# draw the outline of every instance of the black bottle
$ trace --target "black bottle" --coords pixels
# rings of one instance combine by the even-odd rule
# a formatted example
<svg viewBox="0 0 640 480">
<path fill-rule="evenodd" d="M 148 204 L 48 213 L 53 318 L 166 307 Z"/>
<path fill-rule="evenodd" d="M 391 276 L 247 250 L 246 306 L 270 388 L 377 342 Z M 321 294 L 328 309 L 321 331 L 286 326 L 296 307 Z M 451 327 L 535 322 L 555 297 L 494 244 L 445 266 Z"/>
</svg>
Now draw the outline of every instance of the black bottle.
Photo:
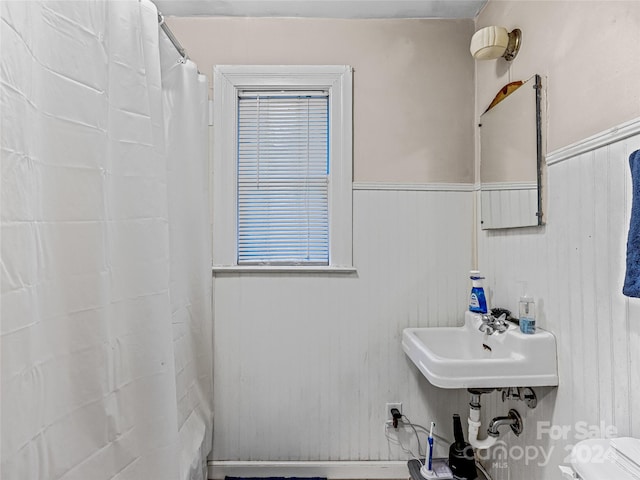
<svg viewBox="0 0 640 480">
<path fill-rule="evenodd" d="M 465 442 L 460 417 L 458 414 L 453 414 L 453 420 L 454 434 L 455 442 L 450 446 L 449 453 L 449 466 L 456 478 L 467 480 L 473 480 L 477 478 L 473 448 L 469 443 Z"/>
</svg>

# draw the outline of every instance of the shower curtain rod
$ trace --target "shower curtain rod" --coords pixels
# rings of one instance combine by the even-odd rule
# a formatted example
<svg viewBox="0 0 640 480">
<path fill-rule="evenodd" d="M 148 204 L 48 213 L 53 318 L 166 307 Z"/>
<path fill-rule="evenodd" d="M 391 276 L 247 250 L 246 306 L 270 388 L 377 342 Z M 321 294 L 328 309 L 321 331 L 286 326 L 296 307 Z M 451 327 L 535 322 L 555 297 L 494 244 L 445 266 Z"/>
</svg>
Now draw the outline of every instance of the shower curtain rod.
<svg viewBox="0 0 640 480">
<path fill-rule="evenodd" d="M 159 11 L 158 14 L 158 21 L 159 25 L 167 36 L 180 55 L 186 60 L 189 58 L 186 51 L 174 35 L 168 26 L 165 22 L 164 17 Z"/>
</svg>

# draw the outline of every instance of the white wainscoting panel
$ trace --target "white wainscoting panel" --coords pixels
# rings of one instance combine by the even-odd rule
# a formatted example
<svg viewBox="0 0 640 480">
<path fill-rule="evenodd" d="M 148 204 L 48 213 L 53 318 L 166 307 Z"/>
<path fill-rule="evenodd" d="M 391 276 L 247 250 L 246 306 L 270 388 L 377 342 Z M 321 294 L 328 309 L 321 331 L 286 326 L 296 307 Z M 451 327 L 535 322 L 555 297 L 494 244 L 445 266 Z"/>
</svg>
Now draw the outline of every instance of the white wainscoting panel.
<svg viewBox="0 0 640 480">
<path fill-rule="evenodd" d="M 559 478 L 558 465 L 566 464 L 571 446 L 589 434 L 602 437 L 615 430 L 619 436 L 640 436 L 640 299 L 629 299 L 621 294 L 625 270 L 626 243 L 631 201 L 631 180 L 628 162 L 629 154 L 640 147 L 640 134 L 614 139 L 615 143 L 599 142 L 591 149 L 575 148 L 576 155 L 551 164 L 548 169 L 548 199 L 545 226 L 503 231 L 484 231 L 479 234 L 479 267 L 486 276 L 491 306 L 504 306 L 516 312 L 520 291 L 517 281 L 528 281 L 527 291 L 536 299 L 539 326 L 552 331 L 557 337 L 560 384 L 557 389 L 537 389 L 540 402 L 535 410 L 528 409 L 520 402 L 501 403 L 496 394 L 487 396 L 485 418 L 506 414 L 509 408 L 516 408 L 525 418 L 525 431 L 518 439 L 510 432 L 502 438 L 507 441 L 507 462 L 493 457 L 485 460 L 495 480 L 517 479 L 540 480 Z M 550 424 L 558 427 L 551 435 L 545 428 Z M 531 458 L 519 454 L 528 450 Z"/>
<path fill-rule="evenodd" d="M 354 258 L 357 274 L 305 273 L 215 273 L 214 401 L 214 461 L 312 461 L 385 461 L 409 458 L 385 438 L 386 402 L 403 402 L 403 411 L 413 422 L 425 425 L 434 420 L 442 436 L 452 438 L 451 413 L 466 414 L 468 400 L 466 391 L 438 389 L 430 385 L 400 349 L 403 328 L 415 326 L 455 325 L 462 322 L 468 296 L 468 272 L 472 266 L 473 194 L 470 187 L 457 191 L 375 189 L 354 190 Z M 400 434 L 406 443 L 412 441 L 413 431 Z M 439 454 L 447 454 L 442 442 Z"/>
</svg>

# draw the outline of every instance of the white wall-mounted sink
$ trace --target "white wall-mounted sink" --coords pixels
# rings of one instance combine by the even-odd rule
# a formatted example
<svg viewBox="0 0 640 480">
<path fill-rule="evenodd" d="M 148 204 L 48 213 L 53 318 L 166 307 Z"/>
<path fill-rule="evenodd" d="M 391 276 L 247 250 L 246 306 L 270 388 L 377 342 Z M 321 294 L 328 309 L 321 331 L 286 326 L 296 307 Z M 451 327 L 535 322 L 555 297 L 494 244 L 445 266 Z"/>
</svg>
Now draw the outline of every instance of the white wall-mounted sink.
<svg viewBox="0 0 640 480">
<path fill-rule="evenodd" d="M 482 323 L 481 315 L 466 311 L 464 325 L 459 327 L 406 328 L 403 332 L 402 347 L 406 354 L 433 385 L 443 388 L 489 388 L 512 387 L 557 386 L 558 382 L 556 339 L 551 333 L 538 328 L 535 334 L 529 335 L 521 333 L 517 326 L 510 324 L 506 332 L 489 335 L 481 332 L 479 328 Z"/>
</svg>

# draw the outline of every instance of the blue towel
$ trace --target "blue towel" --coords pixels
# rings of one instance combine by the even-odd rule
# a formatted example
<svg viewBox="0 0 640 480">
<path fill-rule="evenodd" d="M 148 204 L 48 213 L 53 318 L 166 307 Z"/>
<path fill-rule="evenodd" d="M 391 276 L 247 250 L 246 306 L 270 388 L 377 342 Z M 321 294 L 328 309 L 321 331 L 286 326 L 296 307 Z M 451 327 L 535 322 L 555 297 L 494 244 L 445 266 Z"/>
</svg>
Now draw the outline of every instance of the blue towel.
<svg viewBox="0 0 640 480">
<path fill-rule="evenodd" d="M 631 170 L 633 195 L 630 224 L 629 228 L 627 246 L 626 269 L 626 274 L 623 289 L 623 294 L 630 297 L 640 297 L 640 149 L 630 154 L 629 161 Z"/>
</svg>

